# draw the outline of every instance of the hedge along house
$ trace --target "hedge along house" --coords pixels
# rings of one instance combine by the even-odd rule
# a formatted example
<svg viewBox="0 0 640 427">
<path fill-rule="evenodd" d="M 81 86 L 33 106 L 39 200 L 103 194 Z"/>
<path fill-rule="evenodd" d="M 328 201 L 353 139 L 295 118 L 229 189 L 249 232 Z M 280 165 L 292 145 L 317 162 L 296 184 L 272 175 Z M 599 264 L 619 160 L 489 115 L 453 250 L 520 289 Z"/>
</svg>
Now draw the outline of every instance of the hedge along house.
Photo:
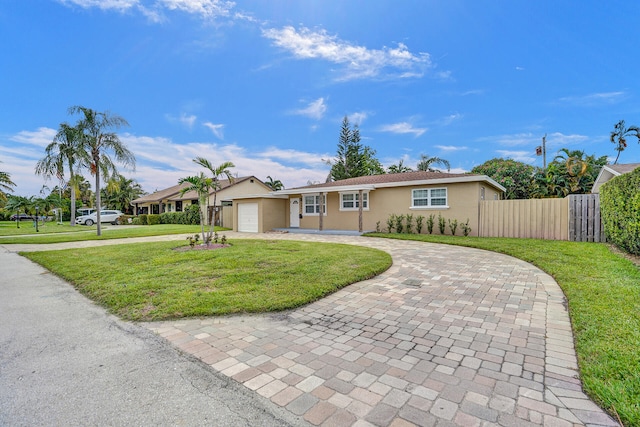
<svg viewBox="0 0 640 427">
<path fill-rule="evenodd" d="M 212 190 L 209 194 L 209 210 L 206 224 L 210 224 L 215 212 L 215 225 L 223 226 L 229 228 L 233 227 L 232 202 L 234 198 L 246 195 L 267 194 L 272 190 L 259 179 L 253 176 L 234 178 L 231 182 L 227 180 L 219 180 L 219 188 L 217 192 L 216 201 L 214 206 L 214 194 Z M 136 214 L 143 214 L 147 213 L 158 214 L 166 212 L 181 212 L 189 206 L 198 204 L 198 194 L 194 191 L 189 191 L 181 195 L 182 189 L 188 187 L 190 183 L 184 183 L 146 195 L 132 201 Z"/>
<path fill-rule="evenodd" d="M 387 219 L 392 215 L 413 215 L 415 232 L 415 218 L 419 216 L 440 215 L 447 220 L 462 222 L 469 220 L 472 235 L 478 235 L 479 211 L 479 201 L 499 199 L 506 189 L 486 175 L 458 174 L 419 171 L 412 172 L 366 176 L 278 191 L 265 195 L 252 195 L 234 199 L 234 231 L 249 232 L 265 232 L 280 228 L 305 229 L 322 231 L 333 230 L 344 230 L 362 232 L 387 229 Z"/>
</svg>

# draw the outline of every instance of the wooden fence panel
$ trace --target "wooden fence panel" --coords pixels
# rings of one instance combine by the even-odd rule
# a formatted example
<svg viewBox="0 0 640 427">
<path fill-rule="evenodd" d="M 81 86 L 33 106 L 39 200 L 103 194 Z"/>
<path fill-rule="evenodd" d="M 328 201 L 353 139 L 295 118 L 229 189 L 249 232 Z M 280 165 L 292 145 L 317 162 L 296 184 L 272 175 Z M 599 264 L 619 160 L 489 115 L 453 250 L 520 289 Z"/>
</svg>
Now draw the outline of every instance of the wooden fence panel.
<svg viewBox="0 0 640 427">
<path fill-rule="evenodd" d="M 480 202 L 480 218 L 479 235 L 483 237 L 502 237 L 533 238 L 555 240 L 568 240 L 569 221 L 568 208 L 568 203 L 566 199 L 527 199 L 525 200 L 514 200 L 484 201 Z"/>
<path fill-rule="evenodd" d="M 585 194 L 583 195 L 572 195 L 568 196 L 570 221 L 569 226 L 569 240 L 573 241 L 594 242 L 604 242 L 606 239 L 601 219 L 600 208 L 599 194 Z"/>
</svg>

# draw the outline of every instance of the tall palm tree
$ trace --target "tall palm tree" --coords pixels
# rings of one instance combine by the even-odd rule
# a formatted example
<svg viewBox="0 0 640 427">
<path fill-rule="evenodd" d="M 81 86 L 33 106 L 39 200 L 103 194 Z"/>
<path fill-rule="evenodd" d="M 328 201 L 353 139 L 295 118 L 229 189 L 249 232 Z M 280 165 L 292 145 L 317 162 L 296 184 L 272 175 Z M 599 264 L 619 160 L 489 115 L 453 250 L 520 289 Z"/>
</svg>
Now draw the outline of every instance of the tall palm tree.
<svg viewBox="0 0 640 427">
<path fill-rule="evenodd" d="M 283 184 L 280 180 L 274 180 L 271 176 L 267 176 L 267 180 L 265 181 L 265 185 L 267 185 L 271 190 L 276 191 L 280 190 L 285 188 Z"/>
<path fill-rule="evenodd" d="M 435 172 L 439 170 L 433 168 L 432 165 L 441 165 L 446 166 L 448 173 L 450 170 L 450 164 L 447 160 L 437 157 L 430 157 L 424 154 L 421 154 L 421 159 L 418 163 L 416 167 L 418 171 L 424 171 Z"/>
<path fill-rule="evenodd" d="M 179 179 L 178 184 L 188 183 L 188 185 L 181 189 L 180 196 L 181 196 L 190 191 L 194 191 L 198 195 L 199 209 L 198 208 L 200 221 L 202 238 L 203 243 L 207 243 L 209 241 L 206 236 L 204 227 L 205 221 L 203 213 L 203 207 L 208 205 L 209 193 L 213 183 L 212 178 L 207 177 L 202 171 L 200 175 L 187 177 Z"/>
<path fill-rule="evenodd" d="M 135 167 L 135 156 L 122 142 L 115 132 L 111 132 L 107 130 L 113 128 L 117 129 L 123 126 L 129 126 L 128 122 L 122 117 L 106 112 L 98 112 L 82 106 L 75 106 L 69 109 L 70 114 L 83 114 L 77 125 L 82 134 L 82 148 L 90 159 L 89 167 L 91 174 L 95 176 L 95 191 L 97 215 L 97 235 L 101 236 L 101 219 L 100 215 L 101 203 L 100 178 L 101 174 L 106 179 L 117 172 L 114 160 L 126 166 Z M 108 153 L 112 152 L 114 159 Z"/>
<path fill-rule="evenodd" d="M 626 137 L 631 136 L 636 137 L 639 143 L 640 141 L 640 128 L 636 126 L 631 126 L 627 128 L 624 120 L 620 120 L 614 127 L 614 131 L 611 132 L 610 137 L 610 141 L 616 145 L 615 149 L 618 153 L 614 162 L 616 165 L 621 153 L 627 146 Z"/>
<path fill-rule="evenodd" d="M 16 184 L 10 179 L 10 173 L 0 171 L 0 200 L 6 201 L 7 197 L 6 192 L 12 192 L 13 188 Z"/>
<path fill-rule="evenodd" d="M 193 162 L 207 169 L 211 172 L 211 188 L 214 197 L 213 204 L 215 210 L 217 202 L 217 192 L 220 188 L 220 177 L 226 177 L 229 182 L 233 183 L 233 177 L 229 169 L 236 166 L 232 162 L 228 161 L 224 162 L 218 166 L 214 166 L 206 159 L 202 157 L 196 157 Z M 210 226 L 209 237 L 213 236 L 215 223 L 215 213 L 210 222 Z M 209 209 L 208 198 L 207 201 L 206 211 L 208 217 Z"/>
<path fill-rule="evenodd" d="M 36 163 L 35 174 L 42 175 L 46 178 L 56 176 L 62 185 L 64 181 L 65 168 L 69 170 L 70 178 L 68 182 L 70 187 L 71 211 L 70 225 L 75 227 L 76 195 L 76 185 L 70 184 L 76 181 L 76 175 L 79 169 L 88 164 L 88 158 L 85 151 L 82 148 L 82 135 L 79 129 L 66 123 L 62 123 L 52 142 L 45 149 L 45 156 Z"/>
</svg>

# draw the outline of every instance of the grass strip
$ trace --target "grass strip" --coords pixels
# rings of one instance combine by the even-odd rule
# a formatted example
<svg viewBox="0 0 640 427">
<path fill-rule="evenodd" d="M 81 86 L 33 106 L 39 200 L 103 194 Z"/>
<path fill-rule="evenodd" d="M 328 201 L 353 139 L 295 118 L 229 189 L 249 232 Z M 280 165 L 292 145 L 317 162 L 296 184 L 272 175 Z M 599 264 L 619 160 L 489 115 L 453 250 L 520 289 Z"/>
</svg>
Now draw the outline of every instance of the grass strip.
<svg viewBox="0 0 640 427">
<path fill-rule="evenodd" d="M 603 408 L 613 415 L 618 414 L 625 426 L 640 426 L 640 268 L 624 257 L 613 252 L 606 244 L 527 239 L 461 237 L 456 236 L 372 233 L 368 236 L 450 244 L 478 248 L 503 253 L 530 262 L 554 277 L 566 296 L 575 339 L 576 350 L 582 382 L 586 393 Z"/>
<path fill-rule="evenodd" d="M 172 249 L 187 243 L 167 242 L 131 244 L 90 248 L 22 253 L 26 257 L 38 263 L 71 283 L 85 295 L 124 319 L 144 321 L 186 317 L 275 311 L 297 307 L 316 300 L 352 283 L 370 278 L 387 269 L 392 263 L 390 255 L 380 250 L 348 245 L 289 241 L 233 240 L 232 246 L 214 250 L 195 250 L 177 251 Z"/>
<path fill-rule="evenodd" d="M 193 234 L 200 233 L 200 225 L 160 224 L 156 225 L 134 226 L 121 226 L 103 225 L 101 237 L 96 235 L 96 226 L 89 227 L 85 226 L 66 227 L 75 229 L 70 233 L 60 232 L 49 234 L 49 232 L 32 233 L 23 235 L 4 235 L 4 237 L 0 237 L 0 244 L 44 244 L 68 242 L 94 240 L 103 240 L 138 237 L 144 237 L 177 234 Z M 222 233 L 227 229 L 216 227 L 216 230 Z M 0 236 L 3 236 L 4 229 L 0 227 Z"/>
</svg>

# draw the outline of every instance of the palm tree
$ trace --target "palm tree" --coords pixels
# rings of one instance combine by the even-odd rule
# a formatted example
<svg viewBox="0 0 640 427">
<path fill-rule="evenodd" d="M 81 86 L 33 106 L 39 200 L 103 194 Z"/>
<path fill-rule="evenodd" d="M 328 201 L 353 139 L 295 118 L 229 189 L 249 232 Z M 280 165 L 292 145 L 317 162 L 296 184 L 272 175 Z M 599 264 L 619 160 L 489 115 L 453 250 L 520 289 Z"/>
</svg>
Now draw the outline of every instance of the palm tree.
<svg viewBox="0 0 640 427">
<path fill-rule="evenodd" d="M 37 174 L 48 178 L 55 175 L 59 179 L 61 187 L 64 181 L 65 166 L 68 170 L 71 177 L 68 182 L 70 186 L 71 212 L 70 225 L 75 227 L 76 195 L 76 185 L 70 184 L 76 181 L 76 175 L 80 167 L 88 164 L 88 159 L 86 153 L 82 148 L 82 134 L 78 128 L 71 126 L 66 123 L 62 123 L 52 142 L 45 149 L 45 156 L 37 162 L 35 172 Z"/>
<path fill-rule="evenodd" d="M 265 185 L 267 185 L 271 190 L 276 191 L 280 190 L 285 188 L 283 184 L 280 180 L 274 180 L 271 176 L 267 176 L 267 181 L 265 181 Z"/>
<path fill-rule="evenodd" d="M 610 141 L 616 145 L 615 149 L 618 153 L 614 162 L 616 165 L 622 151 L 627 147 L 626 137 L 631 136 L 638 138 L 637 139 L 640 143 L 640 128 L 636 126 L 631 126 L 627 129 L 624 120 L 620 120 L 614 127 L 614 131 L 611 132 L 610 137 Z"/>
<path fill-rule="evenodd" d="M 217 192 L 220 188 L 220 177 L 226 177 L 229 182 L 233 183 L 233 177 L 229 169 L 236 166 L 232 162 L 228 161 L 224 162 L 215 168 L 208 160 L 202 157 L 198 157 L 192 160 L 197 164 L 209 170 L 212 174 L 211 181 L 211 187 L 214 197 L 213 205 L 215 210 L 217 199 Z M 209 241 L 214 234 L 215 212 L 210 223 L 210 229 L 208 235 Z M 208 202 L 209 200 L 207 197 L 207 202 L 206 211 L 208 216 L 209 210 L 209 206 Z"/>
<path fill-rule="evenodd" d="M 6 192 L 12 192 L 13 188 L 16 184 L 10 179 L 10 173 L 0 171 L 0 200 L 7 200 Z"/>
<path fill-rule="evenodd" d="M 81 113 L 83 116 L 79 121 L 77 126 L 81 133 L 82 149 L 89 158 L 89 167 L 91 174 L 95 176 L 95 191 L 97 215 L 97 235 L 101 236 L 101 223 L 100 212 L 101 206 L 100 177 L 101 173 L 106 180 L 111 175 L 117 173 L 115 162 L 107 152 L 112 152 L 116 162 L 135 168 L 135 156 L 120 140 L 116 132 L 108 132 L 107 129 L 128 126 L 128 122 L 122 117 L 106 112 L 97 112 L 91 109 L 80 106 L 75 106 L 68 109 L 71 114 Z"/>
<path fill-rule="evenodd" d="M 197 176 L 187 176 L 189 177 L 179 179 L 178 184 L 188 183 L 189 185 L 185 186 L 180 192 L 180 196 L 181 196 L 190 191 L 196 192 L 198 196 L 199 208 L 199 214 L 203 244 L 209 242 L 205 235 L 204 224 L 205 222 L 203 212 L 203 207 L 208 205 L 209 193 L 213 183 L 213 179 L 208 177 L 202 172 Z"/>
<path fill-rule="evenodd" d="M 398 164 L 394 164 L 388 167 L 388 173 L 392 174 L 395 173 L 399 173 L 410 172 L 413 170 L 409 167 L 403 164 L 404 160 L 402 159 L 400 160 L 399 160 Z"/>
<path fill-rule="evenodd" d="M 417 171 L 423 171 L 436 172 L 439 170 L 432 168 L 432 165 L 442 165 L 447 167 L 447 171 L 450 172 L 450 164 L 447 160 L 437 157 L 430 157 L 424 154 L 421 154 L 421 159 L 417 165 Z"/>
<path fill-rule="evenodd" d="M 120 210 L 125 213 L 131 213 L 132 211 L 131 201 L 147 193 L 145 193 L 139 183 L 133 179 L 129 179 L 120 174 L 117 174 L 109 180 L 103 194 L 104 197 L 108 206 Z"/>
<path fill-rule="evenodd" d="M 32 200 L 28 198 L 21 196 L 9 195 L 7 205 L 6 203 L 5 209 L 11 212 L 15 211 L 17 215 L 23 212 L 26 214 L 30 209 L 32 205 Z M 16 221 L 17 228 L 20 228 L 20 221 L 18 218 Z"/>
</svg>

